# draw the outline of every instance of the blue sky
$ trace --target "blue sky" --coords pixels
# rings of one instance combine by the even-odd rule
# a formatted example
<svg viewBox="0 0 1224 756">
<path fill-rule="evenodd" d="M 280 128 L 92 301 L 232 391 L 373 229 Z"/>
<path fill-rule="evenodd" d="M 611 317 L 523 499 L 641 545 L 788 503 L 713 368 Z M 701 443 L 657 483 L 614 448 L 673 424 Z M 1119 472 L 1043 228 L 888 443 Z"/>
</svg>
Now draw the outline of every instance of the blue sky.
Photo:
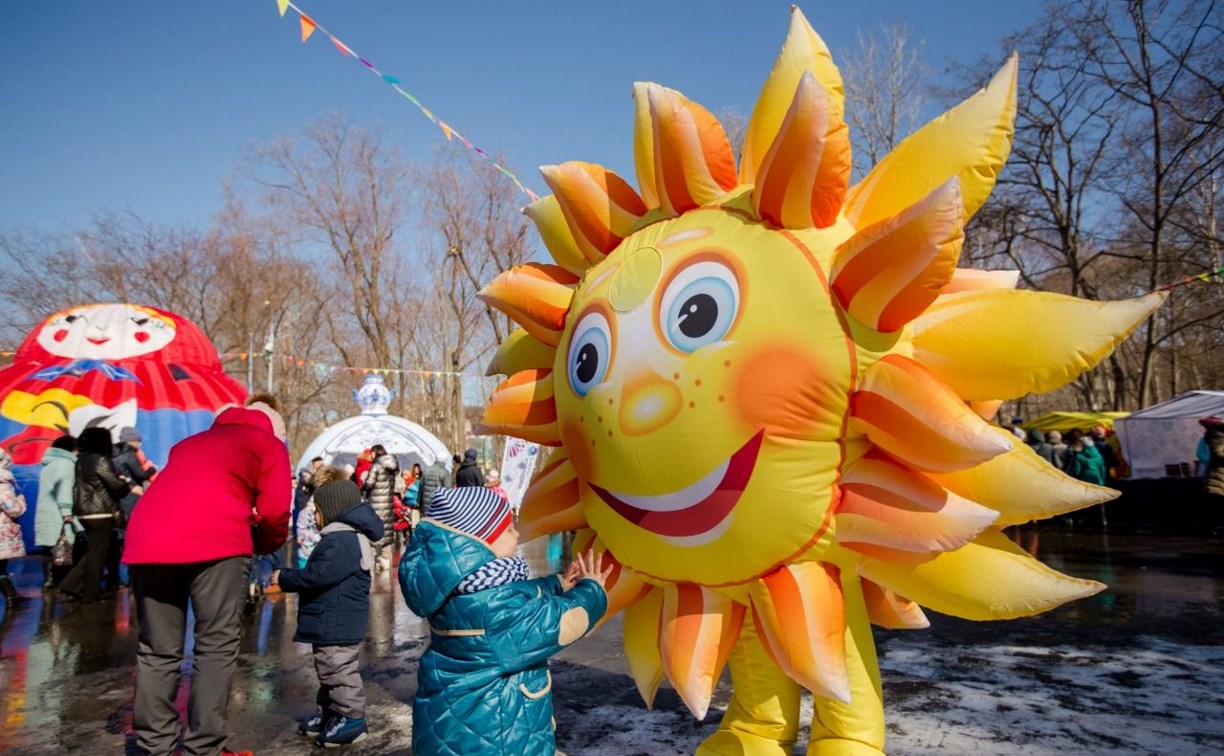
<svg viewBox="0 0 1224 756">
<path fill-rule="evenodd" d="M 190 3 L 165 0 L 0 1 L 0 24 L 6 32 L 0 55 L 0 231 L 26 226 L 52 231 L 79 227 L 101 210 L 131 210 L 151 221 L 205 224 L 221 204 L 221 187 L 246 147 L 294 131 L 329 111 L 339 111 L 362 126 L 383 125 L 412 160 L 427 160 L 444 137 L 418 111 L 356 62 L 342 57 L 321 33 L 302 45 L 295 13 L 279 18 L 275 0 L 209 0 Z M 728 106 L 748 113 L 785 37 L 790 0 L 494 2 L 420 2 L 416 0 L 299 0 L 299 6 L 479 146 L 504 153 L 509 167 L 536 191 L 544 191 L 536 167 L 572 159 L 601 163 L 631 178 L 632 82 L 647 79 L 678 89 L 716 113 Z M 1037 0 L 992 3 L 979 0 L 848 0 L 799 3 L 810 21 L 836 54 L 853 49 L 856 29 L 870 30 L 887 21 L 902 20 L 924 41 L 933 70 L 986 55 L 1002 61 L 1001 38 L 1035 20 L 1041 9 Z"/>
</svg>

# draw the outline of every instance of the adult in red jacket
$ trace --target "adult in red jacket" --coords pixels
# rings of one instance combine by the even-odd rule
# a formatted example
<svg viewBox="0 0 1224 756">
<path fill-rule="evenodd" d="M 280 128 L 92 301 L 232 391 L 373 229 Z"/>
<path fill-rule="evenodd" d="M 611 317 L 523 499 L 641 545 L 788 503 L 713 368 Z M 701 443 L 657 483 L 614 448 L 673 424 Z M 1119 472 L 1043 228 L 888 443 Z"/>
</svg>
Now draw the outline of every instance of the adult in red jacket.
<svg viewBox="0 0 1224 756">
<path fill-rule="evenodd" d="M 284 425 L 271 407 L 257 403 L 248 408 L 223 409 L 210 429 L 181 441 L 171 449 L 166 466 L 138 502 L 128 526 L 124 561 L 130 567 L 140 626 L 133 725 L 140 747 L 154 756 L 176 752 L 178 714 L 173 703 L 179 686 L 189 599 L 195 613 L 195 669 L 188 706 L 188 726 L 181 753 L 213 756 L 226 750 L 227 707 L 238 654 L 241 614 L 252 553 L 267 554 L 281 547 L 287 536 L 292 496 L 292 472 L 285 442 L 273 430 Z"/>
</svg>

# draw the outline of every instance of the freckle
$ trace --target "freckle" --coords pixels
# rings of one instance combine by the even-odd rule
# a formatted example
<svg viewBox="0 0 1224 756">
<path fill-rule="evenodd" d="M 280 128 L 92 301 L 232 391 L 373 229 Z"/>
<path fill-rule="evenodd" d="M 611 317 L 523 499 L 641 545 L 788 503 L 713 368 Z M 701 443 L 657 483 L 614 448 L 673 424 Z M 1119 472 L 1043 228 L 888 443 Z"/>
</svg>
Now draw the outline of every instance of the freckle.
<svg viewBox="0 0 1224 756">
<path fill-rule="evenodd" d="M 681 376 L 678 372 L 674 373 L 673 374 L 673 380 L 679 380 Z"/>
<path fill-rule="evenodd" d="M 597 418 L 597 422 L 600 424 L 602 424 L 602 416 L 598 416 Z"/>
<path fill-rule="evenodd" d="M 702 381 L 700 379 L 696 379 L 698 380 L 695 380 L 695 386 L 699 387 L 702 385 Z"/>
<path fill-rule="evenodd" d="M 608 436 L 610 439 L 613 435 L 613 433 L 610 429 L 608 432 Z"/>
<path fill-rule="evenodd" d="M 608 403 L 610 405 L 614 404 L 613 403 L 613 399 L 611 398 L 609 398 Z"/>
<path fill-rule="evenodd" d="M 596 443 L 597 442 L 593 439 L 592 438 L 591 445 L 593 447 L 595 447 Z"/>
<path fill-rule="evenodd" d="M 729 360 L 725 360 L 723 364 L 724 364 L 724 367 L 730 367 L 731 363 L 731 361 Z"/>
<path fill-rule="evenodd" d="M 691 401 L 689 403 L 689 407 L 691 408 L 695 408 L 695 402 Z"/>
<path fill-rule="evenodd" d="M 580 418 L 580 424 L 585 423 L 585 417 L 583 416 L 581 417 Z"/>
<path fill-rule="evenodd" d="M 721 395 L 719 395 L 717 399 L 719 400 L 717 401 L 721 403 L 725 402 L 725 396 Z"/>
</svg>

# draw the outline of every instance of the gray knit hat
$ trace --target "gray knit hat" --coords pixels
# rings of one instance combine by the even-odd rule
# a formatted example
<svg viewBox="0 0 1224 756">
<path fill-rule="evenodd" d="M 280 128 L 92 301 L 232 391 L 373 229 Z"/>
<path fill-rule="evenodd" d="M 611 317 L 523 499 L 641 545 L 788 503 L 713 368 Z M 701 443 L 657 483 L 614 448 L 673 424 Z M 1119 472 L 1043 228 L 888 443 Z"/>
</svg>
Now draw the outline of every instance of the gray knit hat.
<svg viewBox="0 0 1224 756">
<path fill-rule="evenodd" d="M 313 498 L 317 509 L 322 516 L 325 525 L 335 521 L 345 512 L 362 502 L 360 489 L 351 481 L 343 480 L 326 484 L 316 489 Z"/>
</svg>

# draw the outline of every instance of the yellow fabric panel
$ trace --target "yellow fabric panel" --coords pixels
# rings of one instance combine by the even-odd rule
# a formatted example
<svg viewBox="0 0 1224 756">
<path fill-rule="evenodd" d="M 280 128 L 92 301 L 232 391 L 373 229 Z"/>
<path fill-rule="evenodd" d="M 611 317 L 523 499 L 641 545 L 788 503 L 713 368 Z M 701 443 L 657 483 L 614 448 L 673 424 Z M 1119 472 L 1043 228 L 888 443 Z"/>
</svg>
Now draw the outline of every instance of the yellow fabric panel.
<svg viewBox="0 0 1224 756">
<path fill-rule="evenodd" d="M 520 328 L 512 331 L 495 352 L 486 370 L 486 376 L 502 375 L 509 376 L 528 369 L 553 369 L 556 353 L 555 348 L 532 337 L 525 329 Z"/>
</svg>

